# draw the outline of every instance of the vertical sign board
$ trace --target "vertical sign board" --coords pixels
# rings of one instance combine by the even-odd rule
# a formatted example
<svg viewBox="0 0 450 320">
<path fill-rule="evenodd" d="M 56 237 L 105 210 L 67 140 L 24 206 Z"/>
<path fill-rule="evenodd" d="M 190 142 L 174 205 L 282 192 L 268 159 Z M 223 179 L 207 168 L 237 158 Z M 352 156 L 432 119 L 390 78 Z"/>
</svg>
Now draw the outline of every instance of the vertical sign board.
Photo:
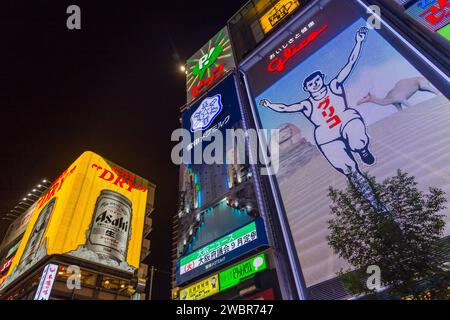
<svg viewBox="0 0 450 320">
<path fill-rule="evenodd" d="M 49 264 L 44 268 L 37 291 L 35 295 L 34 300 L 48 300 L 50 297 L 54 282 L 57 275 L 58 267 L 58 265 L 54 264 Z"/>
<path fill-rule="evenodd" d="M 263 223 L 262 218 L 258 218 L 251 223 L 232 232 L 189 254 L 184 256 L 177 260 L 176 284 L 179 285 L 190 280 L 201 276 L 207 272 L 214 270 L 224 264 L 232 261 L 250 251 L 260 247 L 267 246 L 268 242 Z"/>
<path fill-rule="evenodd" d="M 181 213 L 179 227 L 178 252 L 194 250 L 250 222 L 253 218 L 243 212 L 239 214 L 224 202 L 219 203 L 234 186 L 242 181 L 235 179 L 238 165 L 225 162 L 227 156 L 232 149 L 224 137 L 223 144 L 214 135 L 219 132 L 226 138 L 228 129 L 238 129 L 242 127 L 240 108 L 234 72 L 221 81 L 210 91 L 191 105 L 189 109 L 182 111 L 182 127 L 190 133 L 190 143 L 186 145 L 183 151 L 184 161 L 181 167 L 180 174 Z M 198 160 L 195 156 L 199 154 L 207 153 L 207 147 L 210 151 L 214 142 L 214 156 L 217 163 L 211 164 L 206 162 L 205 158 Z M 222 152 L 222 162 L 218 157 L 218 152 Z"/>
<path fill-rule="evenodd" d="M 189 104 L 215 84 L 229 71 L 233 69 L 235 65 L 232 48 L 227 27 L 226 26 L 186 62 L 187 94 L 187 104 Z"/>
<path fill-rule="evenodd" d="M 226 78 L 205 96 L 195 103 L 187 110 L 182 113 L 182 124 L 184 129 L 188 130 L 191 134 L 191 139 L 192 143 L 187 146 L 187 151 L 190 152 L 190 162 L 185 161 L 187 165 L 194 162 L 194 147 L 199 146 L 203 151 L 212 140 L 206 141 L 215 132 L 219 130 L 225 135 L 227 129 L 236 128 L 242 119 L 241 116 L 238 95 L 233 73 Z"/>
<path fill-rule="evenodd" d="M 366 28 L 366 8 L 355 1 L 332 1 L 312 18 L 294 21 L 291 36 L 274 40 L 270 45 L 273 49 L 258 61 L 241 67 L 247 72 L 257 122 L 262 129 L 278 129 L 284 138 L 280 146 L 280 170 L 273 179 L 277 187 L 273 191 L 284 210 L 305 281 L 308 288 L 336 277 L 340 269 L 349 270 L 350 265 L 334 253 L 327 240 L 329 234 L 328 221 L 333 217 L 330 207 L 333 203 L 329 195 L 330 187 L 344 192 L 350 178 L 359 181 L 360 196 L 368 201 L 372 207 L 387 210 L 383 202 L 375 199 L 363 173 L 368 173 L 379 182 L 397 175 L 398 169 L 415 177 L 419 188 L 426 193 L 430 187 L 442 189 L 450 201 L 450 117 L 449 84 L 440 72 L 417 55 L 386 27 L 376 31 Z M 450 235 L 450 207 L 442 211 L 446 221 L 444 236 Z"/>
</svg>

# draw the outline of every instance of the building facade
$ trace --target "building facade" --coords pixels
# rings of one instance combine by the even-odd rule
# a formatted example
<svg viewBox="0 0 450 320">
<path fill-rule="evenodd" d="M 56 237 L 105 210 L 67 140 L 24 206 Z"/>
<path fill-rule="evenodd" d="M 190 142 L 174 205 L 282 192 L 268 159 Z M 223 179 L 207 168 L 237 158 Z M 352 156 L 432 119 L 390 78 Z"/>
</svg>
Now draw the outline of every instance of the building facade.
<svg viewBox="0 0 450 320">
<path fill-rule="evenodd" d="M 4 273 L 0 287 L 0 298 L 7 300 L 58 300 L 62 299 L 77 300 L 89 299 L 108 300 L 144 300 L 148 294 L 147 289 L 148 258 L 150 251 L 150 241 L 148 237 L 152 229 L 151 214 L 153 210 L 155 186 L 146 180 L 111 162 L 91 152 L 85 152 L 47 188 L 27 210 L 13 222 L 2 243 L 2 252 L 8 265 L 4 269 Z"/>
</svg>

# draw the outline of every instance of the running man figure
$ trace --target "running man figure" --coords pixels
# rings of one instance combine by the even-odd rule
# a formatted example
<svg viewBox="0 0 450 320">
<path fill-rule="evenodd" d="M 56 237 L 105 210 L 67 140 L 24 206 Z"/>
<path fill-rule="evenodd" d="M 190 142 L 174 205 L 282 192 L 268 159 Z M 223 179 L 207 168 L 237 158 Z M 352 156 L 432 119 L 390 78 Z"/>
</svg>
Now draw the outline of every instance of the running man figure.
<svg viewBox="0 0 450 320">
<path fill-rule="evenodd" d="M 310 94 L 308 98 L 292 105 L 288 105 L 280 103 L 273 103 L 265 98 L 261 100 L 260 105 L 281 113 L 302 113 L 315 127 L 314 138 L 318 148 L 328 161 L 335 169 L 348 177 L 358 188 L 362 194 L 371 204 L 375 208 L 385 210 L 378 202 L 368 181 L 361 172 L 354 157 L 354 153 L 358 154 L 363 163 L 369 166 L 375 164 L 375 158 L 369 150 L 369 139 L 366 126 L 360 113 L 354 109 L 348 107 L 344 84 L 354 69 L 361 54 L 363 44 L 367 36 L 368 28 L 362 27 L 356 32 L 356 43 L 346 65 L 329 84 L 325 84 L 325 76 L 320 70 L 305 78 L 302 89 Z"/>
</svg>

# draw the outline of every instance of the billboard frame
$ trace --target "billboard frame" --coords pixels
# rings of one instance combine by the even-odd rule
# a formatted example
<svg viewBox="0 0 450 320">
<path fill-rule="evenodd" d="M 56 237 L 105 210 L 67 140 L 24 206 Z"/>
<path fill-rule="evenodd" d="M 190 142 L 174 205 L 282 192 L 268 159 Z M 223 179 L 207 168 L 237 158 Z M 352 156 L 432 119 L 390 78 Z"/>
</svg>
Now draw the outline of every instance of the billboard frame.
<svg viewBox="0 0 450 320">
<path fill-rule="evenodd" d="M 309 290 L 305 282 L 299 258 L 292 234 L 276 177 L 270 174 L 267 178 L 269 183 L 273 202 L 276 208 L 276 213 L 281 229 L 281 237 L 286 245 L 288 258 L 294 280 L 294 285 L 301 300 L 308 300 L 309 296 Z M 248 71 L 260 60 L 267 55 L 261 53 L 268 49 L 274 42 L 274 40 L 281 41 L 291 26 L 303 17 L 302 13 L 307 12 L 319 3 L 319 0 L 310 3 L 303 8 L 302 12 L 292 17 L 287 23 L 270 35 L 255 49 L 240 62 L 238 67 L 243 80 L 245 89 L 249 103 L 252 117 L 255 125 L 258 130 L 262 129 L 261 121 L 253 98 L 254 96 L 248 76 Z M 422 67 L 427 69 L 429 74 L 434 72 L 432 79 L 442 81 L 447 78 L 445 74 L 438 65 L 434 59 L 432 59 L 413 46 L 414 40 L 406 39 L 405 35 L 398 31 L 391 25 L 392 21 L 377 16 L 389 35 L 396 38 L 400 44 L 402 46 L 409 51 L 407 57 L 422 61 Z M 368 1 L 358 0 L 352 0 L 352 4 L 366 10 L 366 12 L 370 12 Z M 445 94 L 445 90 L 439 86 L 435 86 Z M 260 135 L 259 140 L 263 142 L 266 138 Z M 276 83 L 279 79 L 271 83 Z M 335 0 L 329 0 L 330 2 Z"/>
</svg>

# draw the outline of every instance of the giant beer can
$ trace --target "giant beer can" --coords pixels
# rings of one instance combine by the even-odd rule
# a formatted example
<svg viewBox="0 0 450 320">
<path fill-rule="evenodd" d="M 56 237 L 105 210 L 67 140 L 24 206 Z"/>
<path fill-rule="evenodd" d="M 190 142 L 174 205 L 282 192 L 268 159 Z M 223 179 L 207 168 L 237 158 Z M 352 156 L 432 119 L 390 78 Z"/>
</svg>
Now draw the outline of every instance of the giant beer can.
<svg viewBox="0 0 450 320">
<path fill-rule="evenodd" d="M 126 260 L 127 256 L 128 244 L 131 230 L 132 206 L 131 201 L 124 196 L 112 190 L 102 190 L 100 195 L 97 200 L 92 220 L 87 239 L 87 243 L 86 247 L 97 254 L 101 258 L 107 258 L 115 260 L 120 263 Z"/>
</svg>

